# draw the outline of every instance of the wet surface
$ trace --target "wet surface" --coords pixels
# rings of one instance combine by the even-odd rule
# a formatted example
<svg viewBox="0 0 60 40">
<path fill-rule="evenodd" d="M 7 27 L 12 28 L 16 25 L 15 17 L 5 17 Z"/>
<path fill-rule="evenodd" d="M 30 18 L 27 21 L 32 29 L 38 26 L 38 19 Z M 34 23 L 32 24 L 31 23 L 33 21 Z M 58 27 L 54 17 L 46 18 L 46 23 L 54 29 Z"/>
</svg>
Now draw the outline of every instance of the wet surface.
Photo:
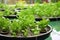
<svg viewBox="0 0 60 40">
<path fill-rule="evenodd" d="M 55 20 L 57 21 L 51 21 L 50 24 L 54 30 L 55 29 L 57 32 L 60 31 L 60 20 Z M 51 36 L 46 39 L 44 40 L 52 40 L 52 37 Z"/>
</svg>

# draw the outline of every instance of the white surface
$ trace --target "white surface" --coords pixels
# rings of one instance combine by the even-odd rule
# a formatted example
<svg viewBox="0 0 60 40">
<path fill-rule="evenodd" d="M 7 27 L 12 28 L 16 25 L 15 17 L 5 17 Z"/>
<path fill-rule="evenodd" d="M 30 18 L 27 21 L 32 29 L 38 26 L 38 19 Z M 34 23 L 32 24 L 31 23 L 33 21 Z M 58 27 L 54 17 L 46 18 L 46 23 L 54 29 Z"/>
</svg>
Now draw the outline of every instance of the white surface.
<svg viewBox="0 0 60 40">
<path fill-rule="evenodd" d="M 53 31 L 51 34 L 52 40 L 60 40 L 60 30 L 58 33 L 54 28 Z"/>
</svg>

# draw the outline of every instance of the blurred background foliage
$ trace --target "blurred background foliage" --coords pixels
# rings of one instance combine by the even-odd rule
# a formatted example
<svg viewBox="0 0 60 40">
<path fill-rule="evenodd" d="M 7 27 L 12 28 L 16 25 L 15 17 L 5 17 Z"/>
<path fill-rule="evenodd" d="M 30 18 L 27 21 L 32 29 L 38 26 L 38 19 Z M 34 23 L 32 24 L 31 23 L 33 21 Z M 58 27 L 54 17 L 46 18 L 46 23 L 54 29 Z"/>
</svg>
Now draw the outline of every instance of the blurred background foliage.
<svg viewBox="0 0 60 40">
<path fill-rule="evenodd" d="M 56 2 L 60 1 L 60 0 L 0 0 L 1 3 L 10 4 L 16 4 L 16 2 L 22 2 L 23 1 L 27 3 L 28 4 L 38 3 L 49 2 Z"/>
</svg>

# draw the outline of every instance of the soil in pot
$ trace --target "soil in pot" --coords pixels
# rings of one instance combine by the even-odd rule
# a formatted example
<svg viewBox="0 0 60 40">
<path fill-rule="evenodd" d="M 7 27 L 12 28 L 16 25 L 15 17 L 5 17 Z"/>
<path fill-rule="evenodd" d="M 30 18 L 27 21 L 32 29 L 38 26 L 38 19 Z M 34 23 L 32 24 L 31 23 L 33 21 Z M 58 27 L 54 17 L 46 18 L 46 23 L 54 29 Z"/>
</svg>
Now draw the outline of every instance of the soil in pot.
<svg viewBox="0 0 60 40">
<path fill-rule="evenodd" d="M 9 34 L 9 31 L 1 30 L 0 29 L 0 34 L 6 35 Z"/>
</svg>

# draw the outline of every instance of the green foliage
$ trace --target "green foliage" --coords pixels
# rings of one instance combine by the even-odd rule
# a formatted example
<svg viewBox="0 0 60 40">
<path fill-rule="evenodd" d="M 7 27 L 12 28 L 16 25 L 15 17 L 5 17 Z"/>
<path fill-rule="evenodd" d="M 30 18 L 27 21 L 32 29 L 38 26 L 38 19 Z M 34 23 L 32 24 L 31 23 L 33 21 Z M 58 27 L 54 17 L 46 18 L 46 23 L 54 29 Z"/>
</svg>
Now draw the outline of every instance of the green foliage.
<svg viewBox="0 0 60 40">
<path fill-rule="evenodd" d="M 2 17 L 3 16 L 3 12 L 0 11 L 0 17 Z"/>
<path fill-rule="evenodd" d="M 33 14 L 38 16 L 41 17 L 58 17 L 60 15 L 60 11 L 59 13 L 60 9 L 59 10 L 60 7 L 58 9 L 57 3 L 45 3 L 41 4 L 37 3 L 35 4 L 33 4 L 35 5 L 31 7 L 33 8 L 31 8 L 33 12 Z"/>
<path fill-rule="evenodd" d="M 35 3 L 41 3 L 42 0 L 35 0 Z"/>
<path fill-rule="evenodd" d="M 0 8 L 4 8 L 4 4 L 0 3 Z"/>
<path fill-rule="evenodd" d="M 29 33 L 29 28 L 31 32 L 32 31 L 33 34 L 36 35 L 40 34 L 41 29 L 42 29 L 46 28 L 49 22 L 49 20 L 44 19 L 38 22 L 35 22 L 35 19 L 33 14 L 29 14 L 27 11 L 26 14 L 22 13 L 21 12 L 18 16 L 20 17 L 16 17 L 19 19 L 15 19 L 11 22 L 10 20 L 3 17 L 0 17 L 0 29 L 2 30 L 9 31 L 10 32 L 12 36 L 17 36 L 18 33 L 22 32 L 24 37 L 27 37 Z M 24 12 L 24 11 L 23 10 L 23 12 Z"/>
<path fill-rule="evenodd" d="M 45 20 L 47 19 L 43 18 L 44 19 L 39 22 L 37 22 L 38 26 L 42 29 L 46 28 L 49 23 L 49 19 Z"/>
<path fill-rule="evenodd" d="M 7 5 L 5 5 L 4 10 L 4 16 L 7 16 L 15 14 L 14 13 L 14 7 L 10 7 Z"/>
<path fill-rule="evenodd" d="M 9 5 L 0 3 L 0 10 L 4 10 L 3 13 L 4 17 L 5 16 L 13 15 L 14 13 L 15 7 L 14 6 L 10 7 Z"/>
<path fill-rule="evenodd" d="M 33 6 L 27 6 L 29 7 L 25 10 L 20 11 L 22 12 L 18 12 L 17 17 L 17 19 L 14 19 L 12 22 L 8 19 L 3 17 L 3 15 L 7 16 L 8 15 L 13 15 L 14 13 L 14 11 L 12 11 L 16 8 L 14 7 L 9 7 L 8 5 L 4 5 L 4 9 L 5 11 L 4 12 L 0 12 L 1 13 L 0 16 L 0 29 L 3 30 L 8 31 L 12 34 L 10 35 L 17 36 L 17 34 L 22 32 L 23 36 L 27 37 L 29 33 L 30 30 L 34 35 L 36 35 L 40 34 L 40 32 L 41 30 L 46 28 L 48 26 L 49 20 L 47 19 L 48 20 L 44 19 L 40 20 L 42 21 L 35 22 L 35 16 L 33 15 L 37 15 L 41 17 L 52 17 L 50 16 L 54 17 L 58 15 L 59 14 L 60 8 L 57 12 L 57 9 L 56 11 L 57 7 L 54 3 L 54 5 L 51 3 L 47 3 L 49 4 L 43 3 L 45 4 L 41 5 L 37 3 L 38 4 L 36 4 Z M 16 7 L 19 8 L 23 9 L 25 7 L 23 6 L 19 6 L 19 4 L 17 4 Z M 55 13 L 59 13 L 57 14 Z M 53 13 L 53 14 L 52 15 L 52 13 Z"/>
<path fill-rule="evenodd" d="M 5 17 L 0 17 L 0 28 L 3 32 L 4 29 L 4 31 L 8 31 L 9 29 L 10 22 L 9 19 L 3 18 Z"/>
<path fill-rule="evenodd" d="M 24 9 L 26 5 L 25 4 L 27 3 L 21 2 L 17 2 L 15 8 L 17 8 Z"/>
<path fill-rule="evenodd" d="M 40 30 L 41 30 L 38 26 L 30 30 L 32 31 L 34 35 L 36 35 L 40 34 Z"/>
<path fill-rule="evenodd" d="M 9 28 L 12 35 L 16 35 L 19 31 L 20 34 L 21 28 L 22 30 L 19 20 L 14 19 L 11 23 L 10 27 Z"/>
<path fill-rule="evenodd" d="M 56 4 L 57 7 L 60 8 L 60 2 L 59 0 Z"/>
<path fill-rule="evenodd" d="M 24 30 L 22 30 L 24 36 L 25 38 L 28 34 L 28 30 L 26 29 Z"/>
<path fill-rule="evenodd" d="M 18 18 L 20 21 L 22 28 L 25 29 L 30 26 L 33 25 L 33 24 L 35 20 L 34 15 L 33 15 L 27 10 L 28 11 L 23 11 L 18 14 L 20 16 Z M 32 18 L 31 19 L 31 17 L 32 17 Z"/>
</svg>

